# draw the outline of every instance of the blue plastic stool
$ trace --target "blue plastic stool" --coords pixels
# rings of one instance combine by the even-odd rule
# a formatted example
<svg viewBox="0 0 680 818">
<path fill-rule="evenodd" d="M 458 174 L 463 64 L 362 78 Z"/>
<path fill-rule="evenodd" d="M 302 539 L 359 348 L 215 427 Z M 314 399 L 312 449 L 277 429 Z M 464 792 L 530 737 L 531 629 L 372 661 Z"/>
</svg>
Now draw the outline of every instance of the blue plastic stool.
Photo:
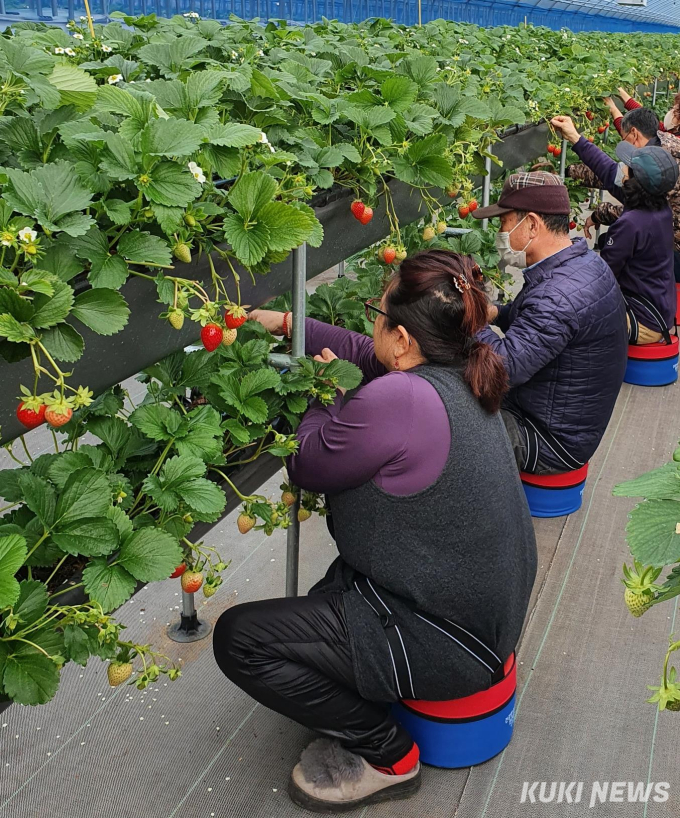
<svg viewBox="0 0 680 818">
<path fill-rule="evenodd" d="M 623 382 L 643 386 L 662 386 L 671 384 L 676 382 L 678 378 L 678 336 L 671 336 L 671 344 L 659 343 L 640 345 L 630 345 L 628 349 L 628 362 Z"/>
<path fill-rule="evenodd" d="M 523 472 L 520 475 L 530 511 L 532 517 L 547 518 L 565 516 L 578 510 L 582 504 L 582 500 L 588 469 L 588 463 L 579 469 L 560 474 L 542 476 Z"/>
<path fill-rule="evenodd" d="M 506 662 L 504 679 L 485 691 L 460 699 L 436 702 L 405 700 L 393 706 L 393 712 L 398 721 L 408 730 L 419 748 L 421 762 L 432 766 L 446 768 L 463 768 L 481 764 L 499 754 L 509 743 L 512 737 L 514 724 L 516 684 L 516 662 L 513 654 Z"/>
</svg>

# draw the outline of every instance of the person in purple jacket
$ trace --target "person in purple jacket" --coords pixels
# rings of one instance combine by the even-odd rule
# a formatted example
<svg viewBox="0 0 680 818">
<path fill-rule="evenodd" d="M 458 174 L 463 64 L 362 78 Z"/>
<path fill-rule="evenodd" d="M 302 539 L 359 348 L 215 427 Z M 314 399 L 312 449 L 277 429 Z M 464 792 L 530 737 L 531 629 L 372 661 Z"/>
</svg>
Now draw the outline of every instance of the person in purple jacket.
<svg viewBox="0 0 680 818">
<path fill-rule="evenodd" d="M 650 146 L 636 148 L 624 140 L 617 145 L 616 152 L 621 162 L 617 163 L 599 148 L 580 135 L 570 117 L 553 118 L 552 123 L 573 146 L 573 150 L 601 181 L 605 189 L 624 205 L 623 213 L 600 239 L 600 252 L 617 279 L 626 302 L 630 344 L 671 343 L 670 330 L 675 325 L 676 295 L 674 268 L 674 240 L 673 215 L 666 196 L 676 186 L 679 171 L 676 159 L 663 148 Z"/>
<path fill-rule="evenodd" d="M 501 359 L 475 336 L 486 321 L 487 299 L 474 280 L 480 271 L 471 258 L 436 249 L 404 260 L 379 303 L 367 302 L 366 310 L 374 324 L 373 338 L 306 319 L 306 351 L 322 362 L 338 357 L 354 362 L 364 373 L 363 385 L 348 401 L 340 392 L 333 406 L 312 403 L 298 429 L 299 450 L 288 462 L 289 476 L 299 488 L 328 494 L 339 556 L 307 597 L 266 600 L 239 605 L 223 612 L 214 629 L 214 651 L 217 664 L 229 679 L 262 704 L 323 735 L 304 751 L 288 787 L 294 802 L 310 811 L 335 812 L 408 796 L 420 787 L 419 750 L 408 731 L 394 718 L 389 703 L 402 699 L 451 700 L 487 689 L 507 674 L 528 607 L 537 561 L 533 527 L 499 410 L 507 379 Z M 286 313 L 258 310 L 249 315 L 275 334 L 284 334 Z"/>
</svg>

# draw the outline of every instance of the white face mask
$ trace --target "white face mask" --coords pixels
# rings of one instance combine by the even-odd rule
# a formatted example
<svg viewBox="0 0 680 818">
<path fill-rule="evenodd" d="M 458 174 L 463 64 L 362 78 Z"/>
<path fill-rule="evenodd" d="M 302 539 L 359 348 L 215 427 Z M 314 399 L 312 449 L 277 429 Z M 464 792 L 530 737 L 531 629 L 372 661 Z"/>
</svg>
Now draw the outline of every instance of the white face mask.
<svg viewBox="0 0 680 818">
<path fill-rule="evenodd" d="M 510 238 L 511 233 L 518 228 L 527 217 L 525 216 L 511 231 L 501 232 L 497 233 L 495 241 L 496 248 L 500 255 L 499 266 L 503 272 L 509 266 L 515 267 L 519 269 L 523 269 L 527 266 L 526 251 L 533 240 L 532 238 L 521 251 L 515 250 L 511 247 Z"/>
<path fill-rule="evenodd" d="M 619 162 L 618 165 L 614 185 L 622 188 L 624 181 L 624 174 L 626 166 L 624 162 Z"/>
</svg>

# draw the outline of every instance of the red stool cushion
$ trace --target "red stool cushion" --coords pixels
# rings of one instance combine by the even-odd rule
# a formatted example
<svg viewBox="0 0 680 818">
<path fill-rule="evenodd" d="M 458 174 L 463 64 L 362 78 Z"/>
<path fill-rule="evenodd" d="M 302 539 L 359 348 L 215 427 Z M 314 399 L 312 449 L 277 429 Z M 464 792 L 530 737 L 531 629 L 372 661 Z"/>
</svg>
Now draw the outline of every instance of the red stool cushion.
<svg viewBox="0 0 680 818">
<path fill-rule="evenodd" d="M 522 482 L 535 486 L 553 488 L 562 488 L 574 486 L 586 480 L 588 469 L 588 462 L 584 466 L 576 470 L 558 474 L 548 475 L 537 475 L 523 472 L 519 472 Z"/>
<path fill-rule="evenodd" d="M 403 700 L 403 704 L 412 711 L 436 718 L 448 720 L 471 718 L 492 712 L 505 705 L 510 700 L 516 689 L 516 661 L 514 653 L 506 661 L 504 668 L 506 674 L 503 680 L 497 683 L 487 690 L 465 697 L 448 701 Z"/>
<path fill-rule="evenodd" d="M 671 358 L 677 356 L 679 348 L 677 336 L 671 336 L 671 343 L 669 346 L 663 342 L 643 345 L 629 345 L 628 350 L 628 357 L 638 360 L 661 360 Z"/>
</svg>

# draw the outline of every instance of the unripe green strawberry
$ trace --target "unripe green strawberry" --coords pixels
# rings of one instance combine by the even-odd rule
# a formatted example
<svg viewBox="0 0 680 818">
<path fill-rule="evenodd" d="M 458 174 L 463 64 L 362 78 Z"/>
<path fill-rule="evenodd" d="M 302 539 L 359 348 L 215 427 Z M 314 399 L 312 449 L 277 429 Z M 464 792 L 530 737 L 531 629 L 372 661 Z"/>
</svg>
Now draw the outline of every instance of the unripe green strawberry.
<svg viewBox="0 0 680 818">
<path fill-rule="evenodd" d="M 673 456 L 673 460 L 676 462 L 680 462 L 680 447 L 674 451 Z"/>
<path fill-rule="evenodd" d="M 298 511 L 298 521 L 301 523 L 307 520 L 312 517 L 312 512 L 305 508 L 300 508 Z"/>
<path fill-rule="evenodd" d="M 396 258 L 397 262 L 401 262 L 405 260 L 407 257 L 407 252 L 402 246 L 402 248 L 396 250 Z"/>
<path fill-rule="evenodd" d="M 216 592 L 218 586 L 212 585 L 208 585 L 206 584 L 203 589 L 203 593 L 206 598 L 212 597 Z"/>
<path fill-rule="evenodd" d="M 183 312 L 180 310 L 171 310 L 168 315 L 168 320 L 172 327 L 176 330 L 182 329 L 185 317 Z"/>
<path fill-rule="evenodd" d="M 246 534 L 255 526 L 256 520 L 254 516 L 247 514 L 244 512 L 239 515 L 237 521 L 237 525 L 239 530 L 241 534 Z"/>
<path fill-rule="evenodd" d="M 128 680 L 133 671 L 133 665 L 129 662 L 119 662 L 115 661 L 110 663 L 107 669 L 107 673 L 109 684 L 113 687 L 118 686 Z"/>
<path fill-rule="evenodd" d="M 294 505 L 296 499 L 295 495 L 290 491 L 284 491 L 281 496 L 281 501 L 289 508 Z"/>
<path fill-rule="evenodd" d="M 222 344 L 227 347 L 232 345 L 236 341 L 237 337 L 237 329 L 225 329 L 223 335 Z"/>
<path fill-rule="evenodd" d="M 194 593 L 199 590 L 203 582 L 203 576 L 201 572 L 195 571 L 186 571 L 181 577 L 181 582 L 182 590 L 187 593 Z"/>
<path fill-rule="evenodd" d="M 459 186 L 450 185 L 446 189 L 446 193 L 448 197 L 453 198 L 458 196 L 460 190 Z"/>
<path fill-rule="evenodd" d="M 431 241 L 436 236 L 435 229 L 431 226 L 426 226 L 423 231 L 422 237 L 424 241 Z"/>
<path fill-rule="evenodd" d="M 666 703 L 665 709 L 674 712 L 680 712 L 680 699 L 673 699 Z"/>
<path fill-rule="evenodd" d="M 636 592 L 626 588 L 624 595 L 624 601 L 630 612 L 634 617 L 639 618 L 652 606 L 653 598 L 644 594 Z"/>
<path fill-rule="evenodd" d="M 439 221 L 436 227 L 437 233 L 441 235 L 442 234 L 446 231 L 447 227 L 447 225 L 445 221 Z"/>
<path fill-rule="evenodd" d="M 186 243 L 180 242 L 174 246 L 173 251 L 173 255 L 180 261 L 184 263 L 190 263 L 192 259 L 191 252 L 189 247 Z"/>
<path fill-rule="evenodd" d="M 184 218 L 184 222 L 190 227 L 194 227 L 196 224 L 196 220 L 194 216 L 190 214 L 185 214 Z"/>
</svg>

